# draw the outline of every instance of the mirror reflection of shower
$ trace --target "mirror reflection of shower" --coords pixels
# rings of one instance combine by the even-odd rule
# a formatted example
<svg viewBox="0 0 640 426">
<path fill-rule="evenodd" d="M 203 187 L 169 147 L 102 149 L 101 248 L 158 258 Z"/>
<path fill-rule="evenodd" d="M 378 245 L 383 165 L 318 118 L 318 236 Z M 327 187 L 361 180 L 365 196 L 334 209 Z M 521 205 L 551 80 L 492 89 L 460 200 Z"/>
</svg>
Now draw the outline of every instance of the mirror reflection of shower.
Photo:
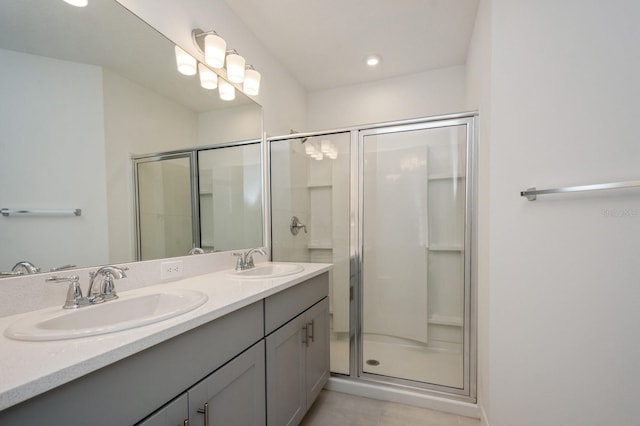
<svg viewBox="0 0 640 426">
<path fill-rule="evenodd" d="M 255 142 L 216 147 L 205 147 L 177 153 L 157 154 L 148 157 L 142 156 L 134 160 L 134 171 L 136 195 L 137 260 L 145 260 L 263 246 L 261 143 Z"/>
</svg>

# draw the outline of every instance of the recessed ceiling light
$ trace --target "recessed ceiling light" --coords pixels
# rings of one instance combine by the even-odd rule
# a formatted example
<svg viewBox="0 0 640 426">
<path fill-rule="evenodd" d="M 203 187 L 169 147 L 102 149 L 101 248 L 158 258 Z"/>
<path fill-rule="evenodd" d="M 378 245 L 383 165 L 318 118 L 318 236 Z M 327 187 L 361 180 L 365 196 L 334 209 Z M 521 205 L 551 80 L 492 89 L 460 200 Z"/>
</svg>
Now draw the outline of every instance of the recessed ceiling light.
<svg viewBox="0 0 640 426">
<path fill-rule="evenodd" d="M 372 67 L 377 65 L 381 62 L 382 58 L 378 55 L 370 55 L 366 57 L 366 61 L 367 65 L 372 66 Z"/>
<path fill-rule="evenodd" d="M 67 3 L 74 6 L 79 7 L 83 7 L 87 6 L 88 2 L 88 0 L 63 0 Z"/>
</svg>

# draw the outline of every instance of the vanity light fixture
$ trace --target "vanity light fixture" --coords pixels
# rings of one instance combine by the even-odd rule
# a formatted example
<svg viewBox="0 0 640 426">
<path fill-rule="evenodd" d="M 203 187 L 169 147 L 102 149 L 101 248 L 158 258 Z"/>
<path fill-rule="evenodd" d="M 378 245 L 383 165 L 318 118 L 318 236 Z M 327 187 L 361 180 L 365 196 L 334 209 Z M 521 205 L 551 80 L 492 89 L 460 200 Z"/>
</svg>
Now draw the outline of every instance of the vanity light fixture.
<svg viewBox="0 0 640 426">
<path fill-rule="evenodd" d="M 197 48 L 204 54 L 206 64 L 216 69 L 220 69 L 224 67 L 227 50 L 227 42 L 214 31 L 210 31 L 206 32 L 198 28 L 193 30 L 192 31 L 192 39 Z"/>
<path fill-rule="evenodd" d="M 88 5 L 88 0 L 62 0 L 69 4 L 78 7 L 84 7 Z"/>
<path fill-rule="evenodd" d="M 254 96 L 258 95 L 260 86 L 261 74 L 251 65 L 247 65 L 245 70 L 245 74 L 243 86 L 243 90 L 247 95 Z"/>
<path fill-rule="evenodd" d="M 183 74 L 189 76 L 195 75 L 197 71 L 197 62 L 195 58 L 179 47 L 175 45 L 175 52 L 177 67 L 178 71 Z"/>
<path fill-rule="evenodd" d="M 235 99 L 235 87 L 231 84 L 225 80 L 220 79 L 219 83 L 218 88 L 220 99 L 227 101 L 231 101 Z"/>
<path fill-rule="evenodd" d="M 201 86 L 206 89 L 210 90 L 218 88 L 218 77 L 216 73 L 215 73 L 205 65 L 201 63 L 198 63 L 198 69 L 200 81 Z"/>
<path fill-rule="evenodd" d="M 237 84 L 243 84 L 242 90 L 248 95 L 255 96 L 259 93 L 261 75 L 252 65 L 246 65 L 246 60 L 234 49 L 227 49 L 227 44 L 225 40 L 214 31 L 204 31 L 201 29 L 197 28 L 192 31 L 191 35 L 195 46 L 203 53 L 206 64 L 215 69 L 220 69 L 225 68 L 226 72 L 226 77 L 229 82 Z"/>
<path fill-rule="evenodd" d="M 226 61 L 226 65 L 227 77 L 230 82 L 237 83 L 241 83 L 244 81 L 245 73 L 245 67 L 246 61 L 237 51 L 232 49 L 232 50 L 227 51 Z"/>
<path fill-rule="evenodd" d="M 319 161 L 325 158 L 333 159 L 337 159 L 338 155 L 337 149 L 333 143 L 329 140 L 321 140 L 319 144 L 314 141 L 308 142 L 305 146 L 305 153 L 311 157 Z"/>
</svg>

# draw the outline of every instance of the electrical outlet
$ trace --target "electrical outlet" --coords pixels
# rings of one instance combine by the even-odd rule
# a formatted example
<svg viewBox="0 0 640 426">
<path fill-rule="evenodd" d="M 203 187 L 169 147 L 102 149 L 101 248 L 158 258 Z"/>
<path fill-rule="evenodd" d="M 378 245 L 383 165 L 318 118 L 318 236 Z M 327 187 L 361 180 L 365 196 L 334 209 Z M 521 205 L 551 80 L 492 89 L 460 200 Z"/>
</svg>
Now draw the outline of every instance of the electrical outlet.
<svg viewBox="0 0 640 426">
<path fill-rule="evenodd" d="M 178 261 L 161 262 L 161 280 L 176 279 L 182 277 L 183 273 L 183 260 L 176 260 Z"/>
</svg>

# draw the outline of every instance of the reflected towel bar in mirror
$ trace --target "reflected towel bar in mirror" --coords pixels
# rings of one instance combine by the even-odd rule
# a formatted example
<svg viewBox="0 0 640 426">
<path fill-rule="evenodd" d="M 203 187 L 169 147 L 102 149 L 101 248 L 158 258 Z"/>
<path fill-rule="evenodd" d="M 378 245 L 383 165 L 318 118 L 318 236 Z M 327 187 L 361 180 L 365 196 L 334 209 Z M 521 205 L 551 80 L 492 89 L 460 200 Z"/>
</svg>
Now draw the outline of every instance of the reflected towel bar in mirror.
<svg viewBox="0 0 640 426">
<path fill-rule="evenodd" d="M 64 210 L 44 209 L 14 209 L 2 208 L 0 210 L 0 214 L 5 217 L 12 216 L 81 216 L 81 209 L 68 209 Z"/>
<path fill-rule="evenodd" d="M 520 192 L 521 197 L 526 197 L 529 201 L 534 201 L 537 199 L 537 195 L 564 193 L 573 192 L 580 192 L 598 190 L 620 189 L 629 188 L 640 187 L 640 181 L 630 181 L 626 182 L 622 182 L 586 185 L 545 189 L 538 190 L 534 187 L 528 189 Z"/>
</svg>

